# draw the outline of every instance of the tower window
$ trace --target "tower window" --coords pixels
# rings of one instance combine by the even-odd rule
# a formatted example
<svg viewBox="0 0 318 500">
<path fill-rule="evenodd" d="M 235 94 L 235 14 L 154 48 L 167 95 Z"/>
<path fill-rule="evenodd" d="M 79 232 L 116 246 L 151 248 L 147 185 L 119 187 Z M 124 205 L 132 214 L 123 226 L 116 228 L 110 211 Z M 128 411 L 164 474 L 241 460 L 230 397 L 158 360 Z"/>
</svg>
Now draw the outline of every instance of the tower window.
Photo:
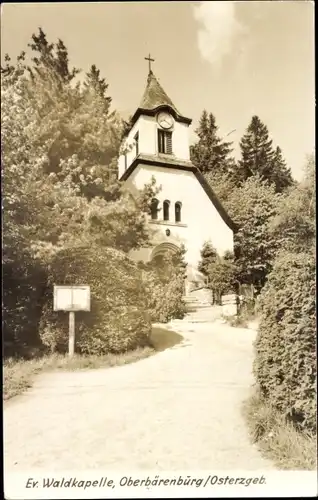
<svg viewBox="0 0 318 500">
<path fill-rule="evenodd" d="M 158 218 L 158 214 L 159 208 L 158 210 L 159 201 L 157 199 L 153 199 L 151 203 L 150 211 L 151 213 L 151 219 L 153 220 L 157 220 Z"/>
<path fill-rule="evenodd" d="M 158 152 L 161 153 L 168 154 L 172 154 L 172 132 L 159 129 L 158 130 Z"/>
<path fill-rule="evenodd" d="M 124 160 L 125 172 L 127 169 L 127 153 L 125 153 L 124 156 Z"/>
<path fill-rule="evenodd" d="M 175 221 L 176 223 L 180 223 L 181 221 L 181 206 L 182 206 L 181 202 L 176 202 L 175 205 Z"/>
<path fill-rule="evenodd" d="M 169 210 L 170 202 L 167 200 L 166 199 L 163 203 L 163 220 L 165 221 L 169 221 Z"/>
<path fill-rule="evenodd" d="M 136 157 L 139 153 L 139 132 L 137 132 L 134 138 L 135 143 L 136 155 Z"/>
</svg>

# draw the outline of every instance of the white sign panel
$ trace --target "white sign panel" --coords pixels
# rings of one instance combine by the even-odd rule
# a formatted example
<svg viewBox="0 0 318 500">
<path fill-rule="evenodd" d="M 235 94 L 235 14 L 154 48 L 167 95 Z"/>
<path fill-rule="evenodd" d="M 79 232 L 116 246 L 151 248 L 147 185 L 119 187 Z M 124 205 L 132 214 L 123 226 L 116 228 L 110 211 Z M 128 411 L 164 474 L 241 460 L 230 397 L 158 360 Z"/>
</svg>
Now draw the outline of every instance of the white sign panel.
<svg viewBox="0 0 318 500">
<path fill-rule="evenodd" d="M 85 285 L 81 286 L 62 286 L 54 285 L 54 302 L 53 307 L 55 311 L 61 310 L 66 311 L 90 311 L 90 287 Z"/>
</svg>

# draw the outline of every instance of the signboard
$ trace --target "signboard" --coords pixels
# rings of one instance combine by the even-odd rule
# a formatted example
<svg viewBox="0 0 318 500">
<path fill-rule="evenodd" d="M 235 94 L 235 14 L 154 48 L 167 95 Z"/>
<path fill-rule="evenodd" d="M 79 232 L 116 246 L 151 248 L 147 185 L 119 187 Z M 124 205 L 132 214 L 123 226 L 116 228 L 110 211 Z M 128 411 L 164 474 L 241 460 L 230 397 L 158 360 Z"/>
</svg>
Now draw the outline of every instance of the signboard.
<svg viewBox="0 0 318 500">
<path fill-rule="evenodd" d="M 54 285 L 54 296 L 53 307 L 54 311 L 90 311 L 90 286 L 85 285 L 81 286 L 78 285 L 74 286 L 62 286 Z"/>
</svg>

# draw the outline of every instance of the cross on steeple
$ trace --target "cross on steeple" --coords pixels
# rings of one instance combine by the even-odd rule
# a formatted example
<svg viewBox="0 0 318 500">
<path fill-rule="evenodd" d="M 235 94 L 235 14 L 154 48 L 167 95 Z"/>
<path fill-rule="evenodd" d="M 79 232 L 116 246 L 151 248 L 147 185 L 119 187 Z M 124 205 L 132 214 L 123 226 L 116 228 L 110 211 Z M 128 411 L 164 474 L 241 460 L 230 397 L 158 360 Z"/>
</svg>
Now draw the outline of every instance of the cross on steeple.
<svg viewBox="0 0 318 500">
<path fill-rule="evenodd" d="M 156 59 L 152 59 L 150 53 L 149 56 L 144 58 L 146 60 L 148 60 L 149 66 L 149 73 L 151 73 L 152 72 L 151 67 L 151 62 L 154 62 L 155 60 Z"/>
</svg>

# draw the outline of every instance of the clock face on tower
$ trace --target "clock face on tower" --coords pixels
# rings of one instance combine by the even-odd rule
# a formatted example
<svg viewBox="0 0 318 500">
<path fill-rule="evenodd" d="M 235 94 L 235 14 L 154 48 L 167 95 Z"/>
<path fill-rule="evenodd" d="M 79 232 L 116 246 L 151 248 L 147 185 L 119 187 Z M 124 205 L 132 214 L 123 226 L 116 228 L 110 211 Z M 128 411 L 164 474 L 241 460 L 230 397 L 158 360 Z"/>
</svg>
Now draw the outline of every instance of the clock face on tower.
<svg viewBox="0 0 318 500">
<path fill-rule="evenodd" d="M 164 129 L 169 129 L 173 127 L 174 121 L 173 117 L 167 112 L 160 112 L 157 116 L 157 121 L 161 128 L 162 127 Z"/>
</svg>

